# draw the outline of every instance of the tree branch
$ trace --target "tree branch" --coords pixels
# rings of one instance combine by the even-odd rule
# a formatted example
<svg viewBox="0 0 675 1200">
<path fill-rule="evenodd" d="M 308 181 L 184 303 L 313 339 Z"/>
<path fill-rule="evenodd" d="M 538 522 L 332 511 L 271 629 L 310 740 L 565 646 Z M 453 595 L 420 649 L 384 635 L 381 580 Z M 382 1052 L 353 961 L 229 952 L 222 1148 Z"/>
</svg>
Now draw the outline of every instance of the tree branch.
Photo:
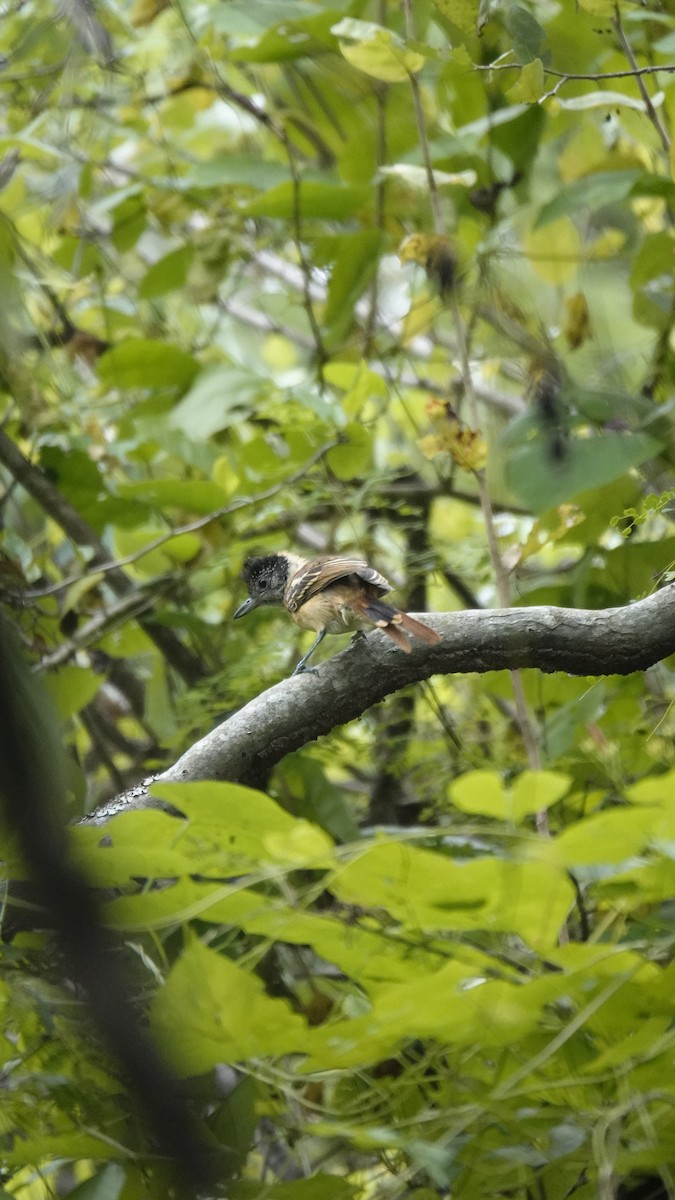
<svg viewBox="0 0 675 1200">
<path fill-rule="evenodd" d="M 269 771 L 286 755 L 359 716 L 388 695 L 432 675 L 528 668 L 585 676 L 622 675 L 645 670 L 675 652 L 675 583 L 627 607 L 601 610 L 578 610 L 549 607 L 519 608 L 419 615 L 443 636 L 442 644 L 432 647 L 416 642 L 410 655 L 404 655 L 377 631 L 364 642 L 351 646 L 322 665 L 318 675 L 303 675 L 283 681 L 262 693 L 193 746 L 157 780 L 161 783 L 214 779 L 259 786 Z M 158 805 L 143 786 L 115 799 L 92 813 L 89 820 L 101 822 L 126 809 Z"/>
<path fill-rule="evenodd" d="M 38 599 L 64 591 L 74 584 L 91 575 L 117 573 L 120 568 L 134 563 L 180 535 L 197 531 L 245 508 L 264 502 L 302 479 L 332 449 L 341 443 L 338 436 L 325 443 L 295 472 L 261 492 L 253 495 L 240 497 L 220 508 L 184 524 L 173 526 L 135 551 L 118 559 L 100 562 L 98 556 L 92 568 L 72 575 L 54 584 L 42 588 L 23 590 L 23 599 Z M 0 431 L 0 461 L 4 461 L 3 455 L 5 451 L 2 431 Z"/>
</svg>

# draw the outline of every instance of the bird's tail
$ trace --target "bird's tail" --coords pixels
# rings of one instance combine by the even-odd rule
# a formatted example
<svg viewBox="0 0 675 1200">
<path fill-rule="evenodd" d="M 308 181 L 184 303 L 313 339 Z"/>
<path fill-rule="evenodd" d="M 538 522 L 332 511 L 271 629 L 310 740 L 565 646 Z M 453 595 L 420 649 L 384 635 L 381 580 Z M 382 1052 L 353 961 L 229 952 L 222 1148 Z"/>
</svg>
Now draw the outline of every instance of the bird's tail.
<svg viewBox="0 0 675 1200">
<path fill-rule="evenodd" d="M 427 644 L 434 645 L 438 643 L 442 640 L 440 634 L 427 625 L 411 617 L 405 613 L 400 613 L 402 627 L 411 634 Z"/>
<path fill-rule="evenodd" d="M 407 633 L 428 644 L 436 644 L 441 641 L 440 635 L 429 627 L 413 618 L 377 597 L 368 597 L 363 604 L 362 610 L 365 617 L 384 632 L 404 653 L 411 653 L 411 646 Z"/>
</svg>

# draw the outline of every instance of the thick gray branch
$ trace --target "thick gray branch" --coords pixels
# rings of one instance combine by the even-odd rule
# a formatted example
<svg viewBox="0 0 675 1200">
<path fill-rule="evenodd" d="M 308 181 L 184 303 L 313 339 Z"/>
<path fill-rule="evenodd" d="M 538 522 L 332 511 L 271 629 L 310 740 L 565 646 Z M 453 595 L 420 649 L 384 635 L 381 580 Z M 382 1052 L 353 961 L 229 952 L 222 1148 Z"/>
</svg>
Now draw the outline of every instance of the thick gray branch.
<svg viewBox="0 0 675 1200">
<path fill-rule="evenodd" d="M 420 616 L 443 635 L 443 642 L 433 648 L 416 642 L 410 655 L 403 654 L 379 631 L 323 663 L 317 675 L 303 675 L 283 681 L 262 693 L 192 747 L 159 778 L 168 781 L 219 779 L 256 785 L 287 754 L 355 718 L 393 692 L 436 674 L 465 673 L 524 668 L 586 676 L 623 675 L 646 669 L 675 652 L 675 583 L 648 598 L 623 608 L 600 610 L 576 610 L 546 607 L 487 610 Z M 137 789 L 98 810 L 93 819 L 104 819 L 128 807 L 143 807 L 149 802 L 145 789 Z"/>
</svg>

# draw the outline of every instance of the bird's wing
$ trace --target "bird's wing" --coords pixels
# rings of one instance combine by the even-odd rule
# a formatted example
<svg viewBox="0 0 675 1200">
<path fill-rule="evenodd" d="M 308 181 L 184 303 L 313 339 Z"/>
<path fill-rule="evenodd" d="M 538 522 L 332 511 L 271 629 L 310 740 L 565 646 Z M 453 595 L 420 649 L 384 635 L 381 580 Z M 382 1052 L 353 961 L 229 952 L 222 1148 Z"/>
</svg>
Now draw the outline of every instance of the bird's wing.
<svg viewBox="0 0 675 1200">
<path fill-rule="evenodd" d="M 322 556 L 305 563 L 294 572 L 287 585 L 284 599 L 288 612 L 295 612 L 313 596 L 321 592 L 332 583 L 351 575 L 356 575 L 365 582 L 378 589 L 379 594 L 385 594 L 392 589 L 386 578 L 362 560 L 345 556 Z"/>
</svg>

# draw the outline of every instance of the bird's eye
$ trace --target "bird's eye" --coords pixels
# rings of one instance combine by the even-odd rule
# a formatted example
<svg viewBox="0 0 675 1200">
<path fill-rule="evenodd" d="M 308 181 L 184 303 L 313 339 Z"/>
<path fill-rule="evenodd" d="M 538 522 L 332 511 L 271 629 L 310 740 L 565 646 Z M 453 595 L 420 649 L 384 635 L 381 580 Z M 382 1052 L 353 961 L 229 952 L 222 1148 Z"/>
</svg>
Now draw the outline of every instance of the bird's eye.
<svg viewBox="0 0 675 1200">
<path fill-rule="evenodd" d="M 268 586 L 268 582 L 266 579 L 262 578 L 259 581 L 259 588 L 261 591 L 265 590 Z"/>
</svg>

